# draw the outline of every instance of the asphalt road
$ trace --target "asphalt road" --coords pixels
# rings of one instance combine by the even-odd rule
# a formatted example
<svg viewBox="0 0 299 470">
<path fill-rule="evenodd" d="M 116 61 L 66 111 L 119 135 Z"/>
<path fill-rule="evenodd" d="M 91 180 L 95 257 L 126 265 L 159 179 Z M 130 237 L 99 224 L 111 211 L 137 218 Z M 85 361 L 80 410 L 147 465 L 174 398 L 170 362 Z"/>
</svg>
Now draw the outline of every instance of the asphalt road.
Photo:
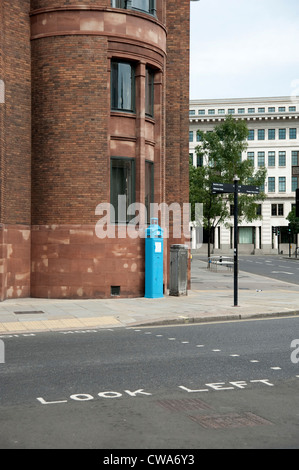
<svg viewBox="0 0 299 470">
<path fill-rule="evenodd" d="M 133 449 L 183 449 L 192 450 L 206 448 L 299 448 L 299 342 L 292 343 L 299 337 L 299 317 L 290 318 L 164 327 L 71 331 L 1 336 L 5 346 L 5 363 L 0 365 L 0 448 Z"/>
<path fill-rule="evenodd" d="M 256 274 L 268 277 L 287 282 L 295 284 L 299 284 L 299 257 L 297 260 L 293 258 L 281 257 L 283 256 L 239 256 L 239 270 Z"/>
</svg>

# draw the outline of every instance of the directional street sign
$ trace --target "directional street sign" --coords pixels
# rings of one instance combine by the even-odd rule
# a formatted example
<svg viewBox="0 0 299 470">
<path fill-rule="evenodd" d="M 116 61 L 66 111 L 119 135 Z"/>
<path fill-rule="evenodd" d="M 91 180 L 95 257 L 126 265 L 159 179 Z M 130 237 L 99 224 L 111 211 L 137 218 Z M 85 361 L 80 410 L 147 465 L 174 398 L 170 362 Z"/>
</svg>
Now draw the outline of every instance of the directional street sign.
<svg viewBox="0 0 299 470">
<path fill-rule="evenodd" d="M 226 193 L 233 193 L 234 191 L 234 186 L 233 184 L 223 183 L 212 183 L 212 187 L 211 189 L 213 194 Z"/>
<path fill-rule="evenodd" d="M 212 183 L 212 187 L 211 188 L 212 194 L 217 194 L 234 193 L 234 184 L 224 183 Z M 238 185 L 238 193 L 251 194 L 259 194 L 260 190 L 258 186 L 246 185 Z"/>
<path fill-rule="evenodd" d="M 260 192 L 260 190 L 258 186 L 243 185 L 239 185 L 238 187 L 238 191 L 239 193 L 252 194 L 259 194 Z"/>
</svg>

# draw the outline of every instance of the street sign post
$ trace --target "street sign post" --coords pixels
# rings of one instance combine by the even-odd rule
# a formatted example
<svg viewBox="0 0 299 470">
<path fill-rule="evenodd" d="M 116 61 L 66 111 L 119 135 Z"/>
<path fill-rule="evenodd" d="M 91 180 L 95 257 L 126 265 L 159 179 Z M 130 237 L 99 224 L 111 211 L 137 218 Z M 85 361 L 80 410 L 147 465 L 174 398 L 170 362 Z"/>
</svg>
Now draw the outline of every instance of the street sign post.
<svg viewBox="0 0 299 470">
<path fill-rule="evenodd" d="M 260 190 L 258 186 L 246 185 L 238 185 L 238 179 L 235 175 L 234 180 L 234 184 L 224 183 L 212 183 L 211 188 L 212 194 L 227 194 L 234 193 L 234 306 L 238 306 L 238 193 L 247 194 L 259 194 Z"/>
</svg>

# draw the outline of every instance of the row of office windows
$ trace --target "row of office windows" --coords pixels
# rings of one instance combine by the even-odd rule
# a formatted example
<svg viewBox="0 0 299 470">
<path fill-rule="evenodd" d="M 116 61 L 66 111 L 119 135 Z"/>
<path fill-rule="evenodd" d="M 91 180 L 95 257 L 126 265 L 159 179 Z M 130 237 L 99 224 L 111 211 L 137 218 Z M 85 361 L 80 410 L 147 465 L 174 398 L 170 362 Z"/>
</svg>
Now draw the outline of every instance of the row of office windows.
<svg viewBox="0 0 299 470">
<path fill-rule="evenodd" d="M 277 192 L 277 188 L 276 186 L 277 182 L 277 178 L 275 177 L 268 177 L 268 193 L 273 193 Z M 278 192 L 286 192 L 286 177 L 282 176 L 284 177 L 278 177 Z"/>
<path fill-rule="evenodd" d="M 287 129 L 285 128 L 282 128 L 278 129 L 268 129 L 267 131 L 264 129 L 258 129 L 257 132 L 257 140 L 265 140 L 267 135 L 268 140 L 274 140 L 277 138 L 277 134 L 279 140 L 284 140 L 288 137 L 290 139 L 297 139 L 297 128 L 291 128 Z M 256 132 L 256 130 L 252 129 L 249 130 L 248 140 L 255 140 Z M 278 135 L 277 133 L 278 130 Z"/>
<path fill-rule="evenodd" d="M 198 109 L 198 115 L 212 115 L 219 114 L 217 115 L 234 114 L 246 114 L 246 108 L 232 108 L 226 109 L 217 109 L 219 110 L 213 109 Z M 255 114 L 256 112 L 261 113 L 266 113 L 266 107 L 259 107 L 257 108 L 251 107 L 247 109 L 247 114 Z M 268 107 L 267 110 L 268 113 L 276 113 L 276 107 Z M 283 106 L 278 107 L 278 112 L 287 112 L 287 107 Z M 289 106 L 288 109 L 289 112 L 296 112 L 296 106 Z M 192 109 L 189 112 L 189 116 L 196 116 L 196 110 Z"/>
<path fill-rule="evenodd" d="M 111 6 L 115 8 L 128 9 L 139 11 L 151 14 L 151 15 L 155 15 L 156 13 L 156 0 L 111 0 Z"/>
<path fill-rule="evenodd" d="M 276 167 L 277 163 L 279 167 L 287 167 L 287 155 L 286 151 L 278 151 L 278 154 L 274 151 L 267 151 L 267 162 L 266 159 L 266 151 L 257 151 L 257 163 L 255 159 L 255 152 L 251 151 L 247 151 L 247 159 L 252 162 L 253 166 L 262 167 L 266 167 L 266 166 L 271 168 Z M 298 166 L 298 151 L 291 151 L 291 162 L 292 166 Z"/>
<path fill-rule="evenodd" d="M 256 160 L 256 156 L 254 151 L 247 151 L 247 158 L 252 164 L 254 167 L 256 163 L 259 168 L 268 166 L 267 167 L 271 168 L 276 167 L 278 162 L 278 167 L 287 167 L 287 155 L 286 151 L 279 151 L 277 155 L 275 151 L 268 151 L 267 155 L 265 151 L 257 151 L 257 162 Z M 291 151 L 291 166 L 298 166 L 299 160 L 299 151 Z M 203 166 L 204 162 L 202 156 L 197 155 L 197 159 L 196 166 Z M 193 163 L 193 152 L 188 155 Z M 266 162 L 266 157 L 268 158 Z"/>
<path fill-rule="evenodd" d="M 275 217 L 276 216 L 284 216 L 284 211 L 285 213 L 284 207 L 284 203 L 273 203 L 275 204 L 271 204 L 271 216 Z M 262 214 L 262 204 L 257 204 L 256 212 L 258 216 L 261 216 Z M 234 216 L 234 205 L 230 205 L 230 216 Z"/>
<path fill-rule="evenodd" d="M 275 140 L 277 136 L 279 140 L 286 140 L 287 137 L 291 140 L 297 139 L 297 128 L 290 128 L 288 129 L 284 128 L 279 129 L 267 129 L 267 133 L 265 129 L 260 129 L 256 130 L 252 129 L 249 130 L 248 139 L 250 141 L 255 140 L 256 135 L 258 140 L 265 140 L 267 135 L 268 140 Z M 196 141 L 198 142 L 202 141 L 200 135 L 195 131 L 189 131 L 189 142 L 194 142 L 194 133 L 196 136 Z"/>
<path fill-rule="evenodd" d="M 271 204 L 271 216 L 274 217 L 280 217 L 285 215 L 285 204 L 283 203 L 275 203 Z M 256 212 L 258 216 L 262 215 L 262 204 L 257 204 Z M 230 216 L 234 216 L 234 206 L 232 203 L 230 206 Z M 294 204 L 292 204 L 292 209 L 294 206 Z"/>
</svg>

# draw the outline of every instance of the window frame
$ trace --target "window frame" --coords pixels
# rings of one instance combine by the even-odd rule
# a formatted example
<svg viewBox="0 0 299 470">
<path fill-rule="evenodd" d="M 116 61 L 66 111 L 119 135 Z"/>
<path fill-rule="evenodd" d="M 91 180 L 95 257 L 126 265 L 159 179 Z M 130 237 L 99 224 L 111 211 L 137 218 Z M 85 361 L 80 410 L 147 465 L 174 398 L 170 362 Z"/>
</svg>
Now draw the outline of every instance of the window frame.
<svg viewBox="0 0 299 470">
<path fill-rule="evenodd" d="M 278 156 L 278 166 L 281 167 L 286 167 L 286 151 L 279 151 Z"/>
<path fill-rule="evenodd" d="M 145 160 L 145 198 L 146 216 L 146 222 L 149 226 L 150 222 L 151 214 L 150 207 L 151 209 L 151 204 L 154 203 L 154 162 L 149 160 Z M 149 191 L 147 191 L 147 187 L 149 187 Z M 149 198 L 148 202 L 147 200 L 147 195 Z M 193 157 L 192 155 L 192 159 L 193 161 Z"/>
<path fill-rule="evenodd" d="M 268 177 L 268 193 L 275 193 L 275 186 L 276 184 L 275 177 Z"/>
<path fill-rule="evenodd" d="M 258 162 L 257 164 L 258 168 L 262 168 L 265 167 L 265 152 L 263 151 L 259 151 L 258 154 L 257 159 L 258 157 Z"/>
<path fill-rule="evenodd" d="M 297 139 L 297 128 L 289 128 L 289 138 L 290 140 Z"/>
<path fill-rule="evenodd" d="M 125 225 L 129 223 L 133 219 L 134 215 L 128 215 L 128 207 L 132 204 L 136 202 L 136 165 L 135 158 L 112 156 L 110 159 L 110 203 L 114 209 L 114 220 L 111 219 L 111 223 L 118 225 Z M 126 220 L 119 220 L 118 207 L 118 196 L 122 196 L 123 194 L 115 193 L 114 195 L 112 192 L 114 188 L 114 181 L 113 168 L 125 168 L 125 163 L 130 163 L 130 168 L 131 174 L 129 175 L 130 179 L 130 186 L 127 185 L 126 190 L 126 194 L 124 194 L 127 198 L 126 203 Z M 118 162 L 120 166 L 112 165 Z M 127 181 L 129 176 L 126 176 Z M 115 203 L 117 198 L 117 203 Z"/>
<path fill-rule="evenodd" d="M 258 129 L 258 140 L 265 140 L 265 129 Z"/>
<path fill-rule="evenodd" d="M 111 7 L 114 8 L 126 9 L 140 12 L 152 15 L 152 16 L 156 16 L 156 0 L 115 0 L 111 0 Z M 135 1 L 142 1 L 146 2 L 148 1 L 148 8 L 143 8 L 134 6 Z"/>
<path fill-rule="evenodd" d="M 278 192 L 281 193 L 285 193 L 286 191 L 286 177 L 284 176 L 280 177 L 279 176 L 278 183 Z"/>
<path fill-rule="evenodd" d="M 145 89 L 145 113 L 147 117 L 154 118 L 154 90 L 155 70 L 148 66 L 146 68 Z M 195 115 L 195 110 L 194 113 Z"/>
<path fill-rule="evenodd" d="M 279 140 L 285 140 L 286 138 L 286 128 L 280 128 L 279 131 Z"/>
<path fill-rule="evenodd" d="M 268 167 L 272 168 L 276 166 L 276 156 L 275 151 L 268 151 Z"/>
<path fill-rule="evenodd" d="M 134 114 L 136 111 L 136 67 L 134 63 L 129 61 L 124 60 L 112 59 L 111 62 L 111 75 L 110 79 L 111 93 L 111 111 L 131 113 Z M 125 105 L 119 106 L 120 95 L 119 70 L 120 65 L 130 66 L 130 75 L 129 79 L 131 83 L 130 90 L 130 107 L 127 108 Z M 116 64 L 117 66 L 117 77 L 116 74 Z"/>
</svg>

